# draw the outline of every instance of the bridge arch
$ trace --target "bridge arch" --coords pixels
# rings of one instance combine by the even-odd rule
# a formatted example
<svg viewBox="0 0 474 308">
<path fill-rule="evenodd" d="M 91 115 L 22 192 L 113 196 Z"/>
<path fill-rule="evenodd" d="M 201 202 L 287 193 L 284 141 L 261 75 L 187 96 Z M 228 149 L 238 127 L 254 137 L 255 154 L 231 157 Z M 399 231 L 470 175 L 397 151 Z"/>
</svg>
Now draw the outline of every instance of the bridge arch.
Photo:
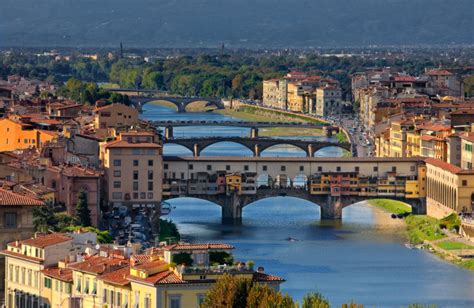
<svg viewBox="0 0 474 308">
<path fill-rule="evenodd" d="M 199 156 L 202 156 L 204 153 L 204 156 L 230 156 L 228 155 L 221 155 L 223 154 L 215 155 L 206 155 L 210 148 L 211 148 L 218 145 L 222 146 L 224 144 L 228 145 L 230 152 L 225 151 L 227 152 L 225 153 L 235 154 L 233 155 L 237 154 L 240 156 L 255 156 L 255 149 L 250 148 L 245 142 L 241 142 L 240 143 L 238 139 L 236 139 L 231 141 L 221 140 L 217 140 L 217 141 L 206 144 L 199 149 Z M 244 150 L 247 152 L 245 154 L 239 153 L 232 153 L 236 151 L 241 151 Z M 235 149 L 236 145 L 240 147 L 242 148 L 240 149 Z M 234 147 L 234 149 L 231 148 Z"/>
<path fill-rule="evenodd" d="M 202 99 L 198 99 L 194 100 L 191 100 L 187 102 L 183 103 L 185 112 L 200 111 L 204 111 L 217 109 L 221 109 L 222 105 L 221 104 L 214 101 Z"/>
<path fill-rule="evenodd" d="M 334 157 L 343 156 L 351 154 L 351 149 L 349 144 L 349 146 L 343 145 L 329 144 L 317 148 L 312 155 L 315 157 L 328 157 L 326 156 Z"/>
<path fill-rule="evenodd" d="M 278 143 L 272 145 L 264 146 L 259 145 L 259 156 L 266 157 L 283 156 L 300 157 L 298 156 L 305 157 L 307 156 L 307 149 L 304 148 L 296 144 L 292 144 L 288 142 L 284 141 L 286 142 Z M 271 151 L 274 151 L 284 146 L 287 146 L 287 151 L 289 147 L 290 148 L 297 151 L 277 153 L 277 155 L 272 155 Z M 294 154 L 299 154 L 297 155 Z"/>
<path fill-rule="evenodd" d="M 171 156 L 188 155 L 192 156 L 193 154 L 193 147 L 189 147 L 189 146 L 178 143 L 173 142 L 163 143 L 163 155 L 166 156 Z"/>
</svg>

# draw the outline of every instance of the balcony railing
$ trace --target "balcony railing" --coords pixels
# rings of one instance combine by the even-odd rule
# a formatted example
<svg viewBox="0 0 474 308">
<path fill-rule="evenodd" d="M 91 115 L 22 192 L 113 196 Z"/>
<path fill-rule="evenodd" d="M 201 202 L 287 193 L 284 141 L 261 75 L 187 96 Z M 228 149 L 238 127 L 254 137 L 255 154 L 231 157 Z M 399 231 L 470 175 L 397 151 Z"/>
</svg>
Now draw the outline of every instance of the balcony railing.
<svg viewBox="0 0 474 308">
<path fill-rule="evenodd" d="M 246 266 L 235 266 L 219 265 L 217 266 L 210 266 L 206 267 L 204 266 L 192 267 L 188 267 L 178 266 L 177 269 L 178 273 L 183 275 L 184 274 L 208 275 L 215 274 L 222 274 L 226 273 L 233 274 L 252 273 L 254 272 L 253 268 Z"/>
</svg>

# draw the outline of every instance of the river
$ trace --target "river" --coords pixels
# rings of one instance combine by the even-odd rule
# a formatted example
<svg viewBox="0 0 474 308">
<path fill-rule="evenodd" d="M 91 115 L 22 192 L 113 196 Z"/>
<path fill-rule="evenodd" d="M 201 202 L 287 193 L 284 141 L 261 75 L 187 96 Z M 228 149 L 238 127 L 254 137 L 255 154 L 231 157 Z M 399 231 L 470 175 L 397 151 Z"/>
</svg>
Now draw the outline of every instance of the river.
<svg viewBox="0 0 474 308">
<path fill-rule="evenodd" d="M 241 261 L 253 260 L 257 266 L 263 266 L 267 272 L 284 277 L 287 281 L 280 287 L 298 301 L 308 292 L 320 292 L 329 299 L 333 306 L 355 301 L 368 307 L 399 307 L 414 303 L 434 304 L 440 307 L 474 307 L 474 273 L 459 268 L 425 251 L 405 248 L 403 234 L 404 224 L 392 220 L 387 214 L 364 204 L 356 204 L 344 209 L 342 221 L 320 221 L 319 207 L 304 200 L 286 197 L 276 197 L 259 201 L 244 208 L 242 226 L 222 225 L 220 206 L 198 199 L 182 198 L 169 201 L 175 208 L 167 218 L 172 219 L 185 239 L 198 242 L 223 242 L 235 245 L 234 257 Z M 211 113 L 178 113 L 168 107 L 146 104 L 142 115 L 144 119 L 175 120 L 229 120 L 227 116 Z M 175 129 L 175 136 L 248 135 L 248 129 L 230 128 L 187 127 Z M 203 151 L 203 155 L 251 155 L 251 152 L 236 144 L 219 143 Z M 262 156 L 304 156 L 302 151 L 283 146 L 267 150 Z M 190 154 L 178 146 L 165 145 L 165 155 Z M 318 156 L 339 156 L 344 154 L 337 148 L 328 148 L 318 152 Z M 286 241 L 290 237 L 298 241 Z"/>
</svg>

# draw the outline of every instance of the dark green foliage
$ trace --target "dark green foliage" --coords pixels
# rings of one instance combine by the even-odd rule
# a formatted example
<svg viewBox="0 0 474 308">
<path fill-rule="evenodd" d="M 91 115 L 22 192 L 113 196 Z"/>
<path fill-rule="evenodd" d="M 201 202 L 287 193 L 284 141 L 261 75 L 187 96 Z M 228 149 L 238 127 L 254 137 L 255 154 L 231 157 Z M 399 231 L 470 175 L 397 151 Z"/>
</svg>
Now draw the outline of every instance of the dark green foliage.
<svg viewBox="0 0 474 308">
<path fill-rule="evenodd" d="M 192 266 L 193 262 L 192 257 L 191 259 L 191 254 L 182 252 L 184 253 L 174 254 L 172 257 L 172 262 L 178 265 L 184 264 L 187 266 Z"/>
<path fill-rule="evenodd" d="M 61 230 L 63 232 L 73 232 L 79 230 L 93 232 L 97 234 L 97 241 L 100 243 L 113 243 L 113 238 L 110 234 L 109 231 L 103 231 L 91 226 L 87 227 L 77 226 L 68 226 Z"/>
<path fill-rule="evenodd" d="M 172 243 L 177 242 L 180 240 L 180 236 L 179 232 L 175 223 L 174 223 L 170 220 L 160 219 L 159 224 L 159 240 L 162 241 L 167 241 L 168 243 Z"/>
<path fill-rule="evenodd" d="M 454 230 L 458 231 L 460 227 L 461 223 L 461 221 L 459 217 L 456 213 L 453 213 L 449 215 L 440 220 L 440 228 L 443 229 Z"/>
<path fill-rule="evenodd" d="M 210 251 L 209 254 L 209 258 L 210 264 L 225 264 L 232 265 L 234 262 L 232 255 L 226 252 L 220 252 Z"/>
<path fill-rule="evenodd" d="M 88 206 L 87 196 L 87 192 L 85 190 L 81 190 L 78 194 L 78 198 L 76 207 L 75 212 L 75 218 L 77 222 L 78 225 L 82 226 L 87 227 L 92 225 L 91 221 L 90 210 Z"/>
<path fill-rule="evenodd" d="M 302 303 L 301 308 L 328 308 L 330 307 L 329 302 L 325 297 L 318 293 L 308 293 L 310 294 L 305 295 Z"/>
<path fill-rule="evenodd" d="M 54 206 L 51 202 L 46 202 L 43 206 L 35 208 L 33 211 L 33 222 L 35 229 L 35 231 L 46 232 L 54 226 L 56 226 L 58 221 L 55 215 L 54 210 Z"/>
</svg>

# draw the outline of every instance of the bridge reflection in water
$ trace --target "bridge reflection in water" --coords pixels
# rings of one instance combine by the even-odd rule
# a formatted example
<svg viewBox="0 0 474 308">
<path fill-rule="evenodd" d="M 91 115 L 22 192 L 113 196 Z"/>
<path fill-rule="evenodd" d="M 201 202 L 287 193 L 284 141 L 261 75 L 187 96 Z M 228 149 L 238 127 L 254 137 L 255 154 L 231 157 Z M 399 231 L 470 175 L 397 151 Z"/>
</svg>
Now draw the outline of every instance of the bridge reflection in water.
<svg viewBox="0 0 474 308">
<path fill-rule="evenodd" d="M 210 201 L 222 206 L 222 218 L 224 222 L 241 222 L 242 208 L 256 201 L 275 196 L 289 196 L 308 200 L 320 206 L 322 219 L 340 219 L 344 207 L 369 199 L 378 198 L 388 198 L 400 200 L 411 205 L 415 213 L 426 213 L 423 191 L 425 166 L 419 158 L 407 158 L 401 159 L 389 158 L 383 159 L 365 158 L 300 158 L 202 157 L 164 157 L 164 175 L 163 192 L 164 198 L 192 197 Z"/>
</svg>

